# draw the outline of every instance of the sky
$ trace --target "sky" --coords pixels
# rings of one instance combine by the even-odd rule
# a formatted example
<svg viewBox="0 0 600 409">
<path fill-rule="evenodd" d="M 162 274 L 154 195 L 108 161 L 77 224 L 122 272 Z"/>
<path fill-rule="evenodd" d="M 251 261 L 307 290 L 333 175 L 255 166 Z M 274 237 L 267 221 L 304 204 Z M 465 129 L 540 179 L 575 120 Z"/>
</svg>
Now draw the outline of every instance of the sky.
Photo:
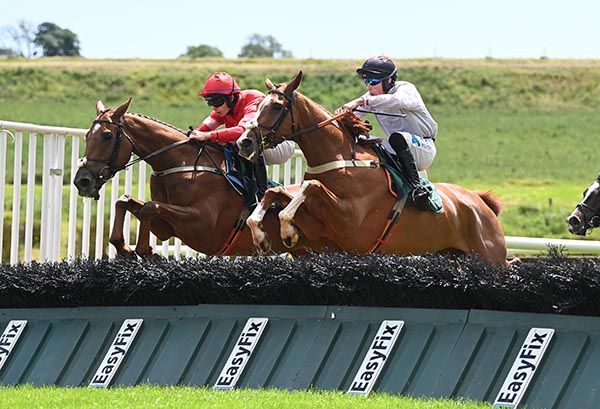
<svg viewBox="0 0 600 409">
<path fill-rule="evenodd" d="M 0 27 L 15 26 L 21 19 L 36 25 L 50 21 L 77 34 L 82 56 L 89 58 L 133 58 L 166 59 L 175 58 L 186 52 L 188 46 L 206 44 L 220 49 L 227 58 L 236 58 L 251 34 L 271 35 L 297 58 L 338 59 L 363 59 L 373 55 L 385 54 L 393 58 L 540 58 L 600 58 L 600 0 L 411 0 L 380 1 L 364 0 L 331 1 L 327 0 L 222 0 L 218 1 L 184 0 L 104 0 L 91 2 L 87 0 L 0 0 Z M 0 38 L 0 47 L 8 43 Z"/>
</svg>

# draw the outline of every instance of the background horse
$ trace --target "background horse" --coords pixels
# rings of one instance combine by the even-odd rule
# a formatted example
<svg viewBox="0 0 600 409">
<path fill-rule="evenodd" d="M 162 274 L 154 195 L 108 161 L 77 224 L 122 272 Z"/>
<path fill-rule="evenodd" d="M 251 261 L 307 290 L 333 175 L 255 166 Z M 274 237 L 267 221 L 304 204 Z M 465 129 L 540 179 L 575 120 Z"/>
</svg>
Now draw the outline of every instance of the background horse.
<svg viewBox="0 0 600 409">
<path fill-rule="evenodd" d="M 301 189 L 295 196 L 278 188 L 269 190 L 262 203 L 248 220 L 255 236 L 255 245 L 259 246 L 264 233 L 260 232 L 259 225 L 262 216 L 271 203 L 277 202 L 286 207 L 280 214 L 281 235 L 286 245 L 294 245 L 299 237 L 297 227 L 311 240 L 321 237 L 331 241 L 344 250 L 365 253 L 376 249 L 385 253 L 417 254 L 455 250 L 466 253 L 473 252 L 483 259 L 498 264 L 506 263 L 506 247 L 503 230 L 497 217 L 501 210 L 501 202 L 489 192 L 475 192 L 453 184 L 435 184 L 443 200 L 444 212 L 439 214 L 428 211 L 420 211 L 411 206 L 405 207 L 391 235 L 388 216 L 396 201 L 389 189 L 386 171 L 378 164 L 378 157 L 371 149 L 356 144 L 354 138 L 348 134 L 346 120 L 337 121 L 323 108 L 296 90 L 302 81 L 302 71 L 289 83 L 276 87 L 267 79 L 265 83 L 270 95 L 260 104 L 255 132 L 247 132 L 238 142 L 242 152 L 260 148 L 255 139 L 259 133 L 266 149 L 286 139 L 295 140 L 305 155 L 308 167 Z"/>
<path fill-rule="evenodd" d="M 235 191 L 223 174 L 224 158 L 222 146 L 208 143 L 200 145 L 188 142 L 188 137 L 184 132 L 168 124 L 137 114 L 127 113 L 131 99 L 116 108 L 107 110 L 100 100 L 96 105 L 97 116 L 86 136 L 85 155 L 73 181 L 82 197 L 96 197 L 102 185 L 118 171 L 130 165 L 129 160 L 133 152 L 147 162 L 154 171 L 150 179 L 151 201 L 147 202 L 125 195 L 116 202 L 115 220 L 109 241 L 115 246 L 119 255 L 126 256 L 132 255 L 132 250 L 124 242 L 123 229 L 125 215 L 128 210 L 140 220 L 139 236 L 135 251 L 140 256 L 152 255 L 149 239 L 150 231 L 163 241 L 175 236 L 195 250 L 209 255 L 222 254 L 251 255 L 254 250 L 251 235 L 244 223 L 239 223 L 245 207 L 242 196 Z M 275 212 L 268 212 L 263 226 L 275 236 L 279 228 Z M 271 248 L 276 252 L 290 251 L 277 239 Z M 300 243 L 291 252 L 298 251 L 309 243 Z M 313 248 L 319 249 L 319 244 L 312 244 Z"/>
<path fill-rule="evenodd" d="M 585 236 L 590 229 L 596 227 L 600 227 L 600 174 L 596 179 L 583 193 L 583 198 L 580 203 L 577 204 L 574 210 L 567 219 L 568 228 L 571 233 L 576 235 Z"/>
</svg>

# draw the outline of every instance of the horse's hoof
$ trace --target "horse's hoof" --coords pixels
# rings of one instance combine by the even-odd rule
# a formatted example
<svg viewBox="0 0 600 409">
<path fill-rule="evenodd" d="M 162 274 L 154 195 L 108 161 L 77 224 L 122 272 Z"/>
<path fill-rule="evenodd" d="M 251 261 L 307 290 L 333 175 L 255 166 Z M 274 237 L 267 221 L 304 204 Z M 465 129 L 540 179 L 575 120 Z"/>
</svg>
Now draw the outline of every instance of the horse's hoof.
<svg viewBox="0 0 600 409">
<path fill-rule="evenodd" d="M 265 235 L 265 238 L 261 241 L 257 247 L 257 251 L 259 255 L 267 255 L 272 249 L 270 241 Z"/>
<path fill-rule="evenodd" d="M 291 248 L 295 246 L 297 244 L 298 240 L 298 234 L 293 234 L 286 237 L 283 237 L 282 240 L 284 244 L 287 248 Z"/>
</svg>

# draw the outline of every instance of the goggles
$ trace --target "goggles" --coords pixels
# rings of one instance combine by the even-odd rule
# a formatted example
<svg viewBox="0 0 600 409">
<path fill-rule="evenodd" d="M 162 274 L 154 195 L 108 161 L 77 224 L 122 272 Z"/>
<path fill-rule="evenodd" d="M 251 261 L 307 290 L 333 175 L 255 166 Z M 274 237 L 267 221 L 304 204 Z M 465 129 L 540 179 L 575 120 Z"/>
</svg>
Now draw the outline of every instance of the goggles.
<svg viewBox="0 0 600 409">
<path fill-rule="evenodd" d="M 218 96 L 210 97 L 205 98 L 207 105 L 213 107 L 218 107 L 222 105 L 226 100 L 225 96 L 219 95 Z"/>
<path fill-rule="evenodd" d="M 382 78 L 372 78 L 364 76 L 363 75 L 363 80 L 366 86 L 374 86 L 387 79 L 392 77 L 392 76 L 396 74 L 396 70 L 395 69 L 392 73 Z"/>
<path fill-rule="evenodd" d="M 370 86 L 374 86 L 380 83 L 383 79 L 367 78 L 363 78 L 365 85 Z"/>
</svg>

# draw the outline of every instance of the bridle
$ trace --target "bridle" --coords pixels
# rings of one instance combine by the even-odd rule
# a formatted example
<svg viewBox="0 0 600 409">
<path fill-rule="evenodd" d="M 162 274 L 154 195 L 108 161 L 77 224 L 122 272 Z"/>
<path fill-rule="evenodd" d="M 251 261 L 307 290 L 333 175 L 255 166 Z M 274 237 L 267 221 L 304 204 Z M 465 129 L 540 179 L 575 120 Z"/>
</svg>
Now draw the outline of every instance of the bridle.
<svg viewBox="0 0 600 409">
<path fill-rule="evenodd" d="M 119 167 L 114 167 L 114 163 L 118 156 L 123 140 L 124 135 L 130 143 L 134 151 L 139 154 L 140 150 L 133 140 L 124 130 L 124 125 L 122 121 L 116 122 L 110 119 L 95 119 L 91 125 L 102 124 L 114 125 L 118 128 L 114 138 L 115 140 L 111 154 L 105 159 L 89 158 L 85 156 L 78 161 L 78 168 L 84 167 L 89 162 L 96 162 L 106 165 L 98 171 L 96 178 L 96 187 L 100 187 L 109 180 L 117 173 L 137 163 L 158 155 L 162 153 L 178 146 L 189 142 L 189 139 L 180 140 L 154 151 L 147 155 L 139 157 L 128 162 L 124 165 Z M 93 125 L 85 136 L 88 137 L 93 128 Z M 105 110 L 97 116 L 100 117 L 109 110 Z"/>
<path fill-rule="evenodd" d="M 119 170 L 123 169 L 123 167 L 119 168 L 113 168 L 113 164 L 116 160 L 122 144 L 123 136 L 125 135 L 134 148 L 135 144 L 130 137 L 126 135 L 123 129 L 124 126 L 122 121 L 118 122 L 115 122 L 109 119 L 97 119 L 92 121 L 92 125 L 101 124 L 117 125 L 117 131 L 114 137 L 115 141 L 113 145 L 113 148 L 108 158 L 104 159 L 92 158 L 85 156 L 79 160 L 78 165 L 79 168 L 84 167 L 89 162 L 96 162 L 106 165 L 98 171 L 96 178 L 97 183 L 100 182 L 100 185 L 113 177 Z M 86 135 L 86 140 L 93 128 L 92 126 Z M 98 116 L 102 116 L 105 111 Z"/>
<path fill-rule="evenodd" d="M 296 142 L 299 137 L 303 135 L 326 126 L 341 118 L 350 114 L 350 111 L 344 111 L 325 120 L 298 131 L 294 115 L 293 105 L 295 90 L 291 96 L 277 89 L 273 89 L 268 92 L 269 95 L 274 94 L 278 95 L 284 98 L 287 102 L 282 109 L 279 115 L 271 126 L 267 126 L 259 124 L 255 126 L 266 131 L 266 134 L 262 132 L 258 132 L 260 139 L 259 145 L 264 146 L 272 146 L 276 142 L 275 138 L 280 138 L 276 141 L 292 141 Z M 286 136 L 278 136 L 276 134 L 288 114 L 290 114 L 292 133 Z"/>
<path fill-rule="evenodd" d="M 600 227 L 600 217 L 598 214 L 598 209 L 595 209 L 583 202 L 581 202 L 576 205 L 576 209 L 580 210 L 580 212 L 584 217 L 584 224 L 585 228 L 595 228 Z M 582 208 L 588 210 L 592 215 L 589 221 L 586 220 L 585 213 L 581 210 Z"/>
<path fill-rule="evenodd" d="M 587 229 L 600 227 L 600 215 L 598 214 L 600 209 L 595 209 L 583 201 L 581 201 L 576 205 L 576 209 L 580 212 L 583 217 L 584 227 Z M 586 209 L 592 216 L 589 220 L 587 220 L 585 212 L 582 210 Z M 600 175 L 596 180 L 596 184 L 600 185 Z M 588 195 L 584 195 L 584 200 L 586 196 Z"/>
</svg>

